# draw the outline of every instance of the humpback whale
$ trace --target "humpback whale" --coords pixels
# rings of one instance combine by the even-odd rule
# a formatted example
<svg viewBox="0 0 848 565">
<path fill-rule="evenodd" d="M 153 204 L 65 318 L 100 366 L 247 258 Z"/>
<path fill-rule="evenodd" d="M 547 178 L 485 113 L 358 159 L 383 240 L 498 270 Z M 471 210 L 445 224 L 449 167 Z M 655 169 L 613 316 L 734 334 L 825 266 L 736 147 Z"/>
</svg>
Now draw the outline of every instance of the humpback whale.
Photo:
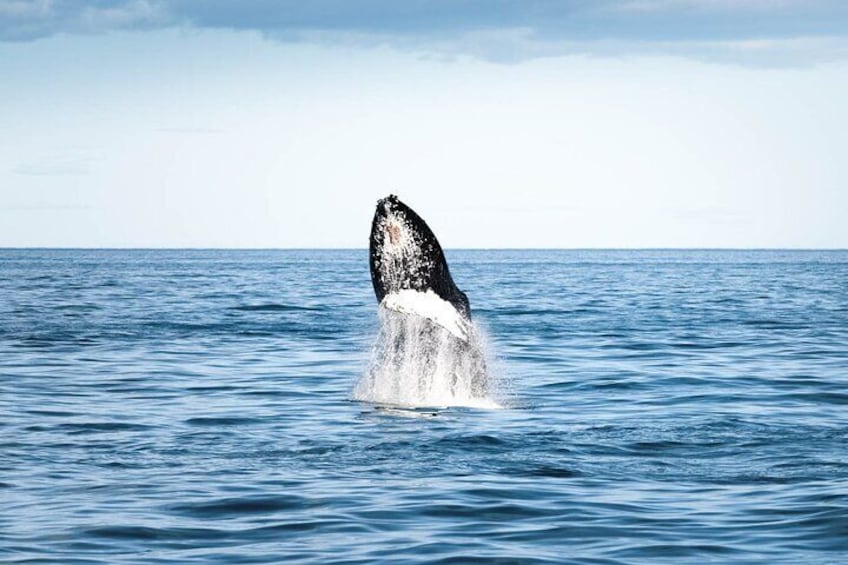
<svg viewBox="0 0 848 565">
<path fill-rule="evenodd" d="M 463 341 L 468 341 L 471 328 L 471 313 L 467 295 L 457 287 L 452 278 L 442 249 L 436 237 L 423 219 L 393 194 L 378 201 L 372 224 L 370 240 L 370 271 L 376 298 L 382 307 L 407 314 L 414 314 L 429 319 Z"/>
<path fill-rule="evenodd" d="M 360 382 L 355 392 L 355 397 L 397 404 L 416 405 L 477 405 L 488 400 L 489 387 L 482 338 L 472 322 L 468 298 L 453 281 L 444 253 L 434 233 L 419 215 L 393 194 L 378 201 L 372 223 L 370 237 L 370 273 L 382 323 L 380 336 L 375 347 L 370 371 Z"/>
</svg>

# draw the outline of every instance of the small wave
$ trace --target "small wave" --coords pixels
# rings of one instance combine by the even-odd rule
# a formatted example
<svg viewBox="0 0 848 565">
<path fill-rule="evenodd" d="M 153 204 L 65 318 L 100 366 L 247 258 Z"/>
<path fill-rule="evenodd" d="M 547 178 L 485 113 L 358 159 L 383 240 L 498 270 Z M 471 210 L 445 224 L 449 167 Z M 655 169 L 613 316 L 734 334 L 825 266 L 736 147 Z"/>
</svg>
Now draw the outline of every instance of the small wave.
<svg viewBox="0 0 848 565">
<path fill-rule="evenodd" d="M 142 526 L 104 526 L 84 530 L 83 535 L 94 537 L 128 541 L 145 540 L 178 539 L 183 540 L 203 540 L 220 538 L 225 532 L 216 529 L 206 528 L 158 528 Z"/>
<path fill-rule="evenodd" d="M 261 421 L 255 418 L 239 417 L 195 417 L 185 420 L 186 424 L 194 426 L 231 426 L 253 424 L 259 423 Z"/>
<path fill-rule="evenodd" d="M 558 466 L 546 465 L 543 465 L 526 470 L 523 474 L 529 477 L 558 478 L 572 478 L 582 476 L 582 473 L 576 470 Z"/>
<path fill-rule="evenodd" d="M 768 329 L 779 330 L 783 329 L 788 330 L 795 330 L 804 329 L 807 327 L 804 323 L 796 321 L 771 319 L 751 319 L 742 321 L 743 325 L 761 329 Z"/>
<path fill-rule="evenodd" d="M 100 306 L 95 304 L 61 304 L 59 305 L 53 306 L 54 309 L 59 310 L 63 310 L 77 312 L 87 312 L 100 310 L 104 309 Z"/>
<path fill-rule="evenodd" d="M 473 435 L 468 435 L 448 436 L 438 440 L 434 443 L 440 451 L 453 451 L 460 452 L 475 451 L 495 453 L 500 453 L 509 447 L 510 441 L 499 437 L 487 434 L 475 434 Z"/>
<path fill-rule="evenodd" d="M 302 496 L 281 496 L 251 497 L 236 497 L 190 503 L 175 504 L 169 507 L 170 511 L 189 516 L 203 518 L 224 518 L 247 515 L 260 514 L 270 514 L 275 512 L 301 510 L 315 505 Z"/>
<path fill-rule="evenodd" d="M 230 308 L 231 310 L 257 312 L 277 312 L 300 311 L 319 311 L 323 309 L 319 307 L 314 307 L 295 305 L 277 304 L 272 303 L 268 304 L 246 305 L 235 306 Z"/>
<path fill-rule="evenodd" d="M 136 424 L 117 422 L 87 422 L 83 423 L 64 423 L 57 426 L 60 429 L 65 430 L 71 435 L 112 432 L 135 431 L 142 431 L 149 430 L 152 426 L 141 424 Z"/>
</svg>

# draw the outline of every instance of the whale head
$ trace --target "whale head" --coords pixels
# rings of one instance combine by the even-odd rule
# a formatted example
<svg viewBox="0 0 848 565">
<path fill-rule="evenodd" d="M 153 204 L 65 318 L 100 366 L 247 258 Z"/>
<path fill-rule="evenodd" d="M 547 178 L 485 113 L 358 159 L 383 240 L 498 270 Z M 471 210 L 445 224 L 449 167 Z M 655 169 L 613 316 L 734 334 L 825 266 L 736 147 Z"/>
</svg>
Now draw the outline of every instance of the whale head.
<svg viewBox="0 0 848 565">
<path fill-rule="evenodd" d="M 372 281 L 378 302 L 391 309 L 408 312 L 424 309 L 445 309 L 434 301 L 438 299 L 454 309 L 459 316 L 466 321 L 470 321 L 470 310 L 467 296 L 454 284 L 443 251 L 434 233 L 419 215 L 393 194 L 378 201 L 372 223 L 370 239 L 370 264 Z"/>
</svg>

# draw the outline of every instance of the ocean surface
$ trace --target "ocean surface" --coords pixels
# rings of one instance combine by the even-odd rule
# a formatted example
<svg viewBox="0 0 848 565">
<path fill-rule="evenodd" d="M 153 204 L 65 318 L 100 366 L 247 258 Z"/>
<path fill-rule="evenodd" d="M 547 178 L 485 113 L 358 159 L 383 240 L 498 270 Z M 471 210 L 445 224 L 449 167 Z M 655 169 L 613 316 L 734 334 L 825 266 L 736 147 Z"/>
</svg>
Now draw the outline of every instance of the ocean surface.
<svg viewBox="0 0 848 565">
<path fill-rule="evenodd" d="M 489 348 L 492 407 L 397 407 L 352 400 L 352 390 L 367 369 L 379 322 L 365 251 L 29 250 L 0 249 L 0 561 L 11 563 L 471 563 L 848 563 L 848 251 L 446 251 L 455 281 L 466 293 Z"/>
</svg>

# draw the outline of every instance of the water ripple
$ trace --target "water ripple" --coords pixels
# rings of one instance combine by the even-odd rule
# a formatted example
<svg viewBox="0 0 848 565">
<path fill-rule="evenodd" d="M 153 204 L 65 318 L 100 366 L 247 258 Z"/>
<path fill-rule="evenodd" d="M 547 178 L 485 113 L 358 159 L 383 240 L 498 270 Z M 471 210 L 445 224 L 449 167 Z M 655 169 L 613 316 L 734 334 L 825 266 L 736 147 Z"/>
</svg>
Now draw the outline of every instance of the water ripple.
<svg viewBox="0 0 848 565">
<path fill-rule="evenodd" d="M 848 253 L 809 251 L 448 251 L 452 271 L 493 344 L 505 409 L 401 408 L 350 401 L 352 387 L 366 367 L 378 322 L 365 251 L 236 251 L 0 250 L 0 493 L 0 561 L 14 563 L 373 563 L 599 563 L 619 565 L 665 563 L 840 563 L 848 553 L 848 323 Z"/>
</svg>

